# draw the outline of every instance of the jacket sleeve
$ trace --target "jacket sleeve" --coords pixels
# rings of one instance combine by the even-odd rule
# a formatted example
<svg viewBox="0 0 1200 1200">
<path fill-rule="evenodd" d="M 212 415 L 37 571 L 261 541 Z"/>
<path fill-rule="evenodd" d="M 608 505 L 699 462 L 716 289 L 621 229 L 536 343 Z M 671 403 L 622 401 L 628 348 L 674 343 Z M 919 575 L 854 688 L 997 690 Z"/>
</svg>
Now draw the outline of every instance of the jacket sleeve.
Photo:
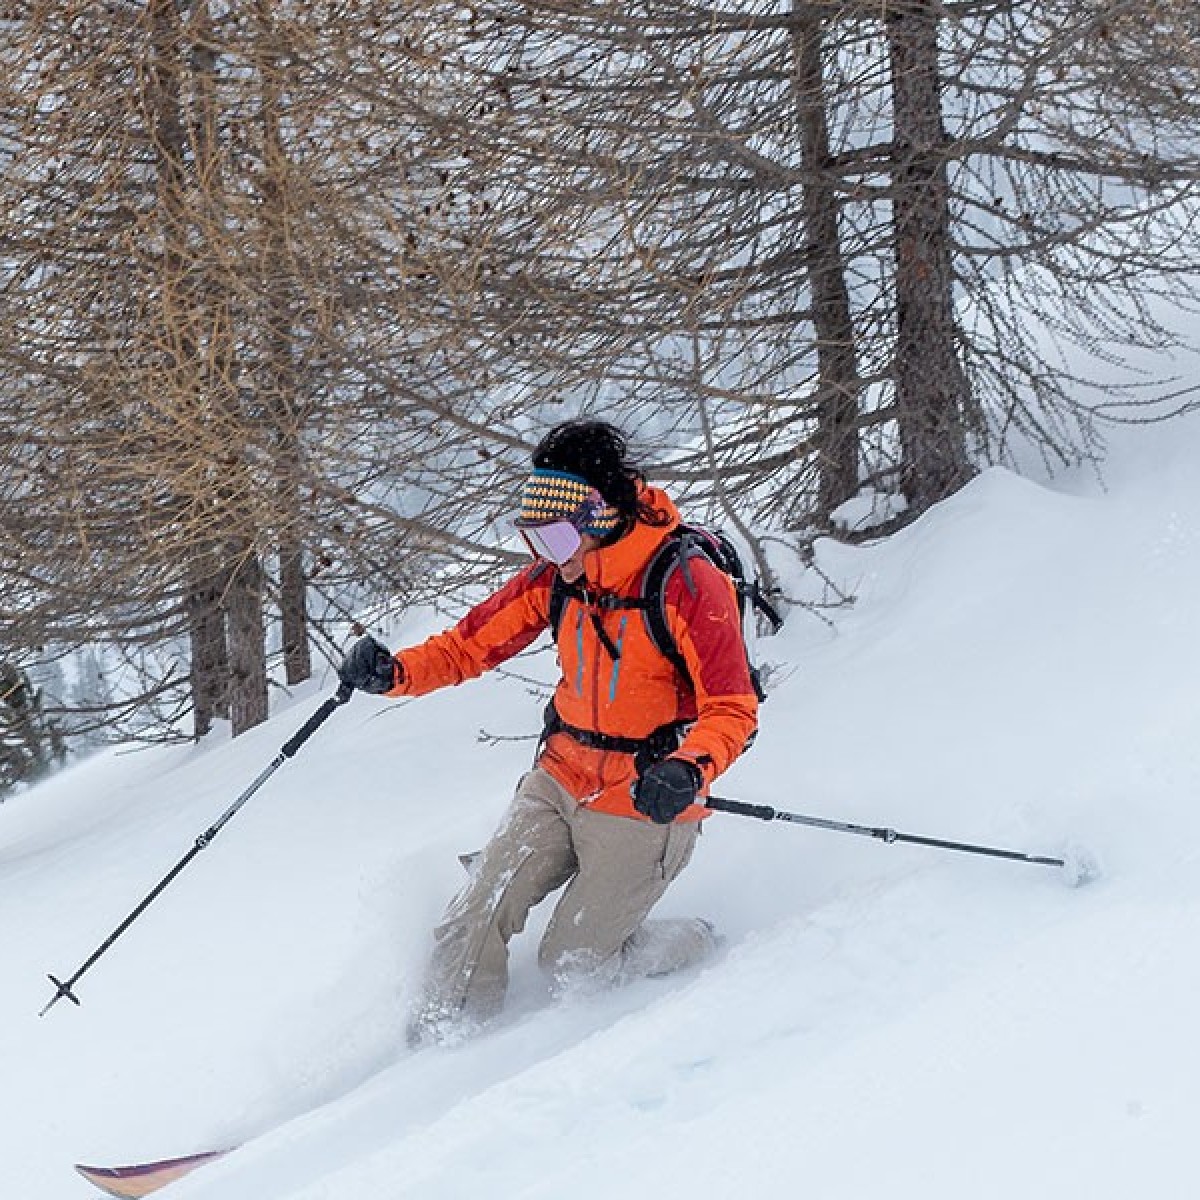
<svg viewBox="0 0 1200 1200">
<path fill-rule="evenodd" d="M 388 696 L 418 696 L 474 678 L 523 650 L 549 625 L 549 598 L 554 571 L 545 569 L 545 564 L 535 563 L 520 573 L 501 589 L 475 607 L 453 627 L 394 655 L 400 667 L 401 680 Z"/>
<path fill-rule="evenodd" d="M 732 581 L 705 558 L 692 557 L 686 565 L 693 586 L 689 588 L 683 569 L 672 573 L 666 593 L 667 619 L 694 686 L 698 718 L 674 755 L 697 764 L 707 785 L 728 768 L 747 746 L 757 729 L 758 699 L 751 680 L 735 590 Z"/>
</svg>

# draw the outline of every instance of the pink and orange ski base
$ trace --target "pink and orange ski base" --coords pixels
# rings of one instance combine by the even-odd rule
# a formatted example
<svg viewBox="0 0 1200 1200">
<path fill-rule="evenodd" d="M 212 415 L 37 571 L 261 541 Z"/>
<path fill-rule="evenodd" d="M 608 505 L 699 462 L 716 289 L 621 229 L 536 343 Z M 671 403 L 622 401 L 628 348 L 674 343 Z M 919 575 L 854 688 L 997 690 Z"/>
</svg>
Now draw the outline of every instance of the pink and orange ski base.
<svg viewBox="0 0 1200 1200">
<path fill-rule="evenodd" d="M 75 1168 L 85 1179 L 110 1195 L 125 1200 L 138 1200 L 184 1177 L 201 1166 L 226 1156 L 231 1150 L 213 1151 L 149 1163 L 120 1167 L 98 1167 L 76 1164 Z"/>
</svg>

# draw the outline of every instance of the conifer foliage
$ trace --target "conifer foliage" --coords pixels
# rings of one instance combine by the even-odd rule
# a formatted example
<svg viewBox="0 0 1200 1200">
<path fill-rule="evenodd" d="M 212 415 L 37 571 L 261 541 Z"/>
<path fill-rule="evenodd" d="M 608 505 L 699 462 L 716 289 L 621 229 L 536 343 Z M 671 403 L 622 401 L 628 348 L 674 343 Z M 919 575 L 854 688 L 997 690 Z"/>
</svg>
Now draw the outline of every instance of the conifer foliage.
<svg viewBox="0 0 1200 1200">
<path fill-rule="evenodd" d="M 0 800 L 18 784 L 35 781 L 65 759 L 66 747 L 59 728 L 44 714 L 41 692 L 33 686 L 26 672 L 7 662 L 0 662 Z"/>
<path fill-rule="evenodd" d="M 868 494 L 908 521 L 960 487 L 983 465 L 1042 455 L 1051 467 L 1100 457 L 1104 419 L 1156 417 L 1193 400 L 1185 388 L 1126 366 L 1179 343 L 1170 317 L 1197 301 L 1200 75 L 1196 4 L 1116 1 L 704 0 L 403 0 L 66 0 L 0 5 L 0 645 L 16 648 L 105 646 L 114 722 L 148 736 L 201 735 L 222 719 L 238 734 L 266 717 L 271 687 L 298 684 L 337 649 L 338 628 L 373 602 L 426 602 L 499 577 L 518 557 L 501 532 L 531 449 L 549 421 L 589 410 L 619 421 L 694 518 L 736 528 L 770 578 L 761 534 L 785 532 L 793 543 L 844 529 L 838 510 Z"/>
</svg>

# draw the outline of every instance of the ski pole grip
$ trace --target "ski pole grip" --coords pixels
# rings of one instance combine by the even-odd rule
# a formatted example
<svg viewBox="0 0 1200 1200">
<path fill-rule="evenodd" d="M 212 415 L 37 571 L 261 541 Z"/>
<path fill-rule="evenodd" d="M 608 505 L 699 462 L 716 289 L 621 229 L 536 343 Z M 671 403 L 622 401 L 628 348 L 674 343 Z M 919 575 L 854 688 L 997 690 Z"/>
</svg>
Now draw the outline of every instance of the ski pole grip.
<svg viewBox="0 0 1200 1200">
<path fill-rule="evenodd" d="M 353 688 L 346 684 L 342 684 L 335 695 L 327 699 L 300 729 L 281 748 L 282 755 L 286 758 L 291 758 L 324 721 L 341 705 L 347 702 L 353 693 Z"/>
<path fill-rule="evenodd" d="M 713 810 L 770 821 L 776 819 L 777 811 L 771 806 L 751 804 L 739 801 L 710 796 L 704 801 L 707 807 Z"/>
</svg>

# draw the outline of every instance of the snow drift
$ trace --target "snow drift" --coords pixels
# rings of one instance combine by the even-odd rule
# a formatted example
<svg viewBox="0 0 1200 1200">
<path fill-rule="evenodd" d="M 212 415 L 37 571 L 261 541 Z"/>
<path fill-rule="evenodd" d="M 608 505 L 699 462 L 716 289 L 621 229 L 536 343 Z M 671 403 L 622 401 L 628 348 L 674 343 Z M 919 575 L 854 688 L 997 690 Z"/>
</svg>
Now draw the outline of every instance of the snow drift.
<svg viewBox="0 0 1200 1200">
<path fill-rule="evenodd" d="M 178 1200 L 317 1200 L 678 1196 L 989 1198 L 1195 1196 L 1190 1137 L 1200 1115 L 1200 1048 L 1192 1032 L 1200 909 L 1200 758 L 1196 598 L 1200 591 L 1200 421 L 1190 419 L 1124 434 L 1102 486 L 1083 474 L 1047 486 L 994 469 L 894 538 L 866 549 L 822 543 L 820 565 L 858 598 L 825 622 L 798 612 L 762 653 L 779 667 L 757 747 L 722 780 L 722 794 L 844 820 L 1049 854 L 1083 841 L 1104 861 L 1104 877 L 1072 891 L 1057 871 L 718 815 L 709 821 L 695 860 L 658 911 L 709 916 L 728 939 L 720 958 L 686 976 L 550 1003 L 534 962 L 537 927 L 515 942 L 511 1004 L 500 1026 L 479 1040 L 410 1055 L 402 1046 L 403 1005 L 424 958 L 429 928 L 460 880 L 456 856 L 485 840 L 533 751 L 541 703 L 526 678 L 549 675 L 548 652 L 520 662 L 520 677 L 496 676 L 413 703 L 358 697 L 339 711 L 80 983 L 81 1010 L 62 1003 L 40 1022 L 50 970 L 65 978 L 259 772 L 335 684 L 329 677 L 292 697 L 269 723 L 233 743 L 214 738 L 195 748 L 105 752 L 0 806 L 0 1059 L 7 1196 L 63 1200 L 95 1193 L 70 1170 L 73 1161 L 128 1162 L 244 1143 L 241 1150 L 169 1189 Z M 426 631 L 416 620 L 385 633 L 395 644 Z"/>
</svg>

